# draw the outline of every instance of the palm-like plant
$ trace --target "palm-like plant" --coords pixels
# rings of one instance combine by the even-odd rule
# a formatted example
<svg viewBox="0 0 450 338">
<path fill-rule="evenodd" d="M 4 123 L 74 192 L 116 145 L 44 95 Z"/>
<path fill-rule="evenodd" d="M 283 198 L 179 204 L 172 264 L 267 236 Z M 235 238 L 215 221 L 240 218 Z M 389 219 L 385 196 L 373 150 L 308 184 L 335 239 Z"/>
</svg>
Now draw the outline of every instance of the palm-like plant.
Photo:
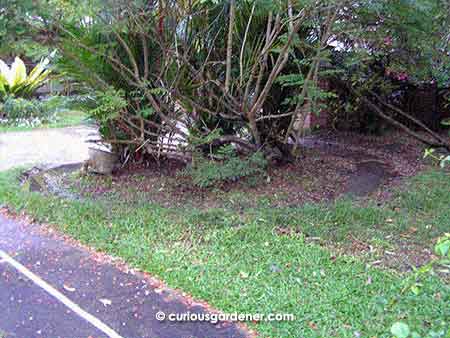
<svg viewBox="0 0 450 338">
<path fill-rule="evenodd" d="M 40 61 L 28 75 L 27 74 L 26 67 L 23 61 L 18 57 L 16 57 L 10 68 L 3 60 L 0 60 L 0 97 L 8 96 L 9 95 L 21 97 L 27 97 L 34 93 L 36 89 L 43 85 L 48 79 L 50 72 L 48 68 L 50 62 L 50 58 L 45 58 Z M 53 52 L 50 57 L 54 54 Z"/>
</svg>

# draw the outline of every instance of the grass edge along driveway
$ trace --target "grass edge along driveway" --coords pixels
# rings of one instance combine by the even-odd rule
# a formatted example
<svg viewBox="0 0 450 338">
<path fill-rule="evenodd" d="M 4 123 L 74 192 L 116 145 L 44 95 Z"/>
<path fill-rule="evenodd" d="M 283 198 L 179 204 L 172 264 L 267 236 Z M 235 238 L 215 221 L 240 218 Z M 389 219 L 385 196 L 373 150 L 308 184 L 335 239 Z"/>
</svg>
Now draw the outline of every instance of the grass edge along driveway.
<svg viewBox="0 0 450 338">
<path fill-rule="evenodd" d="M 118 203 L 111 208 L 98 201 L 72 201 L 26 192 L 17 183 L 17 171 L 0 172 L 0 201 L 17 211 L 25 211 L 39 221 L 55 224 L 57 228 L 86 244 L 113 255 L 122 257 L 131 265 L 159 277 L 171 287 L 181 289 L 227 313 L 294 313 L 296 321 L 247 323 L 264 337 L 391 337 L 389 330 L 393 322 L 402 321 L 423 337 L 448 337 L 450 293 L 449 286 L 433 276 L 426 276 L 420 281 L 423 285 L 419 294 L 401 294 L 402 282 L 408 276 L 371 267 L 357 259 L 349 256 L 335 256 L 327 249 L 306 241 L 302 234 L 280 235 L 273 231 L 278 224 L 268 221 L 267 215 L 258 213 L 239 224 L 223 222 L 199 222 L 198 213 L 183 210 L 184 216 L 176 215 L 176 211 L 149 204 L 129 205 Z M 415 203 L 408 200 L 402 202 L 405 209 L 411 203 L 411 215 L 427 214 L 431 188 L 422 190 L 421 184 L 412 184 L 407 195 L 417 199 Z M 349 206 L 345 217 L 339 216 L 342 223 L 356 221 L 353 215 L 361 213 L 360 206 Z M 445 212 L 438 203 L 434 212 L 438 220 Z M 326 220 L 322 219 L 324 228 L 335 207 L 331 206 Z M 322 223 L 318 212 L 317 225 Z M 381 215 L 387 210 L 379 209 Z M 415 226 L 426 226 L 421 223 Z"/>
</svg>

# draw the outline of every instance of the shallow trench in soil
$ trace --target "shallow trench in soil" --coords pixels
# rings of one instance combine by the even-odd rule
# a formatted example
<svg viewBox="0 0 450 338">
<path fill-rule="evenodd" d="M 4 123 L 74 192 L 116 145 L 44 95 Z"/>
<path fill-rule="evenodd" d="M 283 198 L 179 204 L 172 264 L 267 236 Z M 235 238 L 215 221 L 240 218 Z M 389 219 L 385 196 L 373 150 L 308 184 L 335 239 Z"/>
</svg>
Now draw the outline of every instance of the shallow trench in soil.
<svg viewBox="0 0 450 338">
<path fill-rule="evenodd" d="M 348 183 L 344 189 L 344 194 L 349 196 L 358 197 L 366 196 L 377 190 L 387 179 L 394 177 L 389 167 L 379 158 L 362 150 L 348 149 L 346 144 L 324 140 L 317 136 L 312 136 L 302 139 L 301 146 L 310 150 L 316 150 L 329 155 L 337 156 L 355 163 L 355 170 L 348 175 Z M 36 192 L 49 193 L 63 198 L 72 199 L 81 199 L 80 195 L 72 191 L 69 191 L 63 182 L 64 177 L 80 170 L 82 166 L 82 162 L 59 165 L 52 167 L 35 167 L 22 174 L 22 181 L 28 181 L 29 189 Z"/>
</svg>

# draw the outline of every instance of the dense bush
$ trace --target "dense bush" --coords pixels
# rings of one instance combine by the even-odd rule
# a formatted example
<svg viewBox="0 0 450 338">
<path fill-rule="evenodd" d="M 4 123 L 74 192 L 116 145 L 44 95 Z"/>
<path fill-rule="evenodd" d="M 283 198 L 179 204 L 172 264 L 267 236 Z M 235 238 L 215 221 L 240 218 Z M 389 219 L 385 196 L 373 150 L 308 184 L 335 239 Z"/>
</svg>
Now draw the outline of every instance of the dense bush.
<svg viewBox="0 0 450 338">
<path fill-rule="evenodd" d="M 29 100 L 21 98 L 8 97 L 1 106 L 0 117 L 0 124 L 20 126 L 28 126 L 32 127 L 37 126 L 55 121 L 57 112 L 61 109 L 60 102 L 57 105 L 55 101 L 59 101 L 57 98 L 44 101 L 40 101 L 36 99 Z"/>
<path fill-rule="evenodd" d="M 88 92 L 104 93 L 97 102 L 100 107 L 94 111 L 107 142 L 115 143 L 117 151 L 153 157 L 180 156 L 189 160 L 198 149 L 190 145 L 191 135 L 209 139 L 212 132 L 219 127 L 223 134 L 209 145 L 215 148 L 232 144 L 242 155 L 247 156 L 260 150 L 272 157 L 275 153 L 282 156 L 288 142 L 302 132 L 302 122 L 307 112 L 302 103 L 311 103 L 322 96 L 316 84 L 320 72 L 319 61 L 328 57 L 323 51 L 325 42 L 333 30 L 339 8 L 332 0 L 318 4 L 309 1 L 303 2 L 202 1 L 189 3 L 165 1 L 163 13 L 158 3 L 122 2 L 105 2 L 101 9 L 93 9 L 92 19 L 80 29 L 77 18 L 55 22 L 61 35 L 58 41 L 63 56 L 59 62 L 59 68 L 81 83 L 85 84 Z M 112 103 L 125 100 L 126 105 L 103 113 L 106 97 Z M 111 95 L 114 91 L 119 95 L 115 98 Z"/>
<path fill-rule="evenodd" d="M 226 146 L 219 149 L 215 158 L 207 158 L 202 154 L 196 154 L 193 159 L 193 163 L 186 168 L 181 175 L 191 176 L 194 184 L 203 188 L 230 182 L 236 181 L 242 178 L 254 177 L 260 177 L 264 174 L 267 161 L 261 153 L 257 152 L 245 158 L 241 158 L 231 146 Z"/>
<path fill-rule="evenodd" d="M 414 88 L 433 86 L 446 89 L 450 84 L 449 31 L 448 13 L 449 9 L 449 1 L 434 0 L 394 1 L 355 1 L 355 6 L 344 8 L 348 13 L 347 18 L 352 18 L 345 24 L 352 29 L 352 33 L 343 33 L 341 37 L 342 48 L 334 49 L 330 67 L 339 71 L 339 75 L 331 78 L 331 89 L 336 95 L 330 106 L 334 125 L 339 128 L 379 133 L 386 129 L 386 119 L 375 112 L 373 108 L 361 97 L 368 98 L 382 108 L 383 112 L 405 125 L 415 128 L 424 129 L 408 117 L 392 110 L 385 103 L 401 109 L 414 115 L 414 109 L 408 101 L 410 95 L 421 95 L 414 92 Z M 414 116 L 424 123 L 433 114 L 432 99 L 427 109 Z M 428 128 L 432 125 L 427 123 Z"/>
</svg>

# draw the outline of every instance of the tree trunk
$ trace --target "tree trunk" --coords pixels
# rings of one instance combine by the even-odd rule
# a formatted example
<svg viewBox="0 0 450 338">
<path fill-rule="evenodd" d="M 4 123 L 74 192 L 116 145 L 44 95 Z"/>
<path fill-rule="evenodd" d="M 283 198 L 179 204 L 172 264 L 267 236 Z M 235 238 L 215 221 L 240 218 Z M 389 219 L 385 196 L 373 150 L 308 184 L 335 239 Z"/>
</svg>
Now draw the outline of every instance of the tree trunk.
<svg viewBox="0 0 450 338">
<path fill-rule="evenodd" d="M 230 88 L 231 75 L 232 61 L 233 36 L 235 17 L 235 0 L 230 0 L 229 26 L 228 33 L 226 64 L 226 69 L 225 88 L 225 92 L 228 93 Z"/>
</svg>

